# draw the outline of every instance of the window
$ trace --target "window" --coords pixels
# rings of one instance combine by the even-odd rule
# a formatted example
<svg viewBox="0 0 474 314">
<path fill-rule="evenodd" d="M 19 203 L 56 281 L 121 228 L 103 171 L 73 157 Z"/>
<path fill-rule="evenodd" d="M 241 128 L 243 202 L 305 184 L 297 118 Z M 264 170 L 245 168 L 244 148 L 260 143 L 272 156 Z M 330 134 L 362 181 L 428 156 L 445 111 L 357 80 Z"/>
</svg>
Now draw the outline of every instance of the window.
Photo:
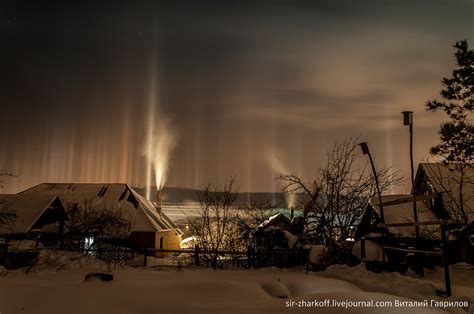
<svg viewBox="0 0 474 314">
<path fill-rule="evenodd" d="M 92 250 L 94 243 L 94 238 L 92 237 L 86 237 L 84 240 L 84 249 L 85 251 Z"/>
</svg>

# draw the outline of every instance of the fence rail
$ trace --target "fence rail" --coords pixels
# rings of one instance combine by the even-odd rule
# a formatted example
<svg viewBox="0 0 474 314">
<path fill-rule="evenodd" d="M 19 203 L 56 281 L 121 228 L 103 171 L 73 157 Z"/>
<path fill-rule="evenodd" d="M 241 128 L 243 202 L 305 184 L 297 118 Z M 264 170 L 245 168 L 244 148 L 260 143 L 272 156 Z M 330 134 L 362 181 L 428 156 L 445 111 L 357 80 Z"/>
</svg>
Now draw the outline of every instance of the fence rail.
<svg viewBox="0 0 474 314">
<path fill-rule="evenodd" d="M 165 249 L 145 248 L 141 250 L 135 250 L 125 247 L 107 244 L 98 246 L 86 247 L 78 245 L 62 245 L 60 249 L 67 251 L 83 253 L 113 265 L 156 266 L 195 266 L 219 268 L 256 268 L 273 266 L 286 268 L 306 265 L 308 258 L 309 251 L 302 249 L 291 249 L 277 248 L 269 249 L 250 247 L 245 250 L 227 250 L 209 251 L 196 246 L 192 249 Z M 9 252 L 8 248 L 4 247 L 0 255 L 0 265 L 10 261 L 9 265 L 15 264 L 14 260 L 25 259 L 22 265 L 30 261 L 30 263 L 41 249 L 59 249 L 59 247 L 52 247 L 31 249 L 20 252 Z"/>
<path fill-rule="evenodd" d="M 385 252 L 388 251 L 394 251 L 417 255 L 422 256 L 437 256 L 441 258 L 444 270 L 445 291 L 440 290 L 437 292 L 441 295 L 450 297 L 452 292 L 451 283 L 448 260 L 447 257 L 448 253 L 447 249 L 448 245 L 448 242 L 446 234 L 446 227 L 454 223 L 452 220 L 437 220 L 439 221 L 417 222 L 408 223 L 386 224 L 382 225 L 387 226 L 397 227 L 408 226 L 431 225 L 439 225 L 441 235 L 442 251 L 435 251 L 421 250 L 416 248 L 412 249 L 408 248 L 409 249 L 391 246 L 381 246 L 382 250 L 383 261 L 384 265 L 386 263 Z M 365 237 L 361 237 L 361 260 L 365 261 L 366 257 L 365 246 Z M 419 265 L 422 270 L 424 265 Z"/>
</svg>

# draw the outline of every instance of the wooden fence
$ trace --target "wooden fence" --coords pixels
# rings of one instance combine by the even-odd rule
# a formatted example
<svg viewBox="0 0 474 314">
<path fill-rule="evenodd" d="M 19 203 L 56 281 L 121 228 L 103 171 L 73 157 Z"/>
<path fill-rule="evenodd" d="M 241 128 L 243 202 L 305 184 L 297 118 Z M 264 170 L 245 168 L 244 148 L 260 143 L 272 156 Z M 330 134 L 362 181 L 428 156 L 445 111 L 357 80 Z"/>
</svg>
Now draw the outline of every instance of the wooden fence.
<svg viewBox="0 0 474 314">
<path fill-rule="evenodd" d="M 440 227 L 442 249 L 441 251 L 431 250 L 423 250 L 416 248 L 404 248 L 392 246 L 381 245 L 382 250 L 383 264 L 387 263 L 386 254 L 387 251 L 392 252 L 397 252 L 406 255 L 411 254 L 415 256 L 436 256 L 441 259 L 444 271 L 445 290 L 438 290 L 438 294 L 445 296 L 451 296 L 451 284 L 448 259 L 448 242 L 446 234 L 446 227 L 455 223 L 451 220 L 437 220 L 435 221 L 401 223 L 381 224 L 376 225 L 379 227 L 397 227 L 416 226 L 439 225 Z M 365 237 L 361 237 L 361 259 L 364 263 L 366 258 L 365 241 Z M 423 270 L 423 266 L 421 263 L 419 266 Z M 424 275 L 422 271 L 420 275 Z"/>
<path fill-rule="evenodd" d="M 190 257 L 188 260 L 194 266 L 201 266 L 217 268 L 237 267 L 248 268 L 255 268 L 275 266 L 276 267 L 290 267 L 306 265 L 308 258 L 309 250 L 303 249 L 284 249 L 280 248 L 270 249 L 256 248 L 250 247 L 245 251 L 227 251 L 223 250 L 215 251 L 206 251 L 197 246 L 195 248 L 186 250 L 146 249 L 143 252 L 143 266 L 148 266 L 148 257 L 153 256 L 159 256 L 163 254 L 186 255 Z"/>
<path fill-rule="evenodd" d="M 75 245 L 71 246 L 62 246 L 63 250 L 83 253 L 94 257 L 107 263 L 115 265 L 125 265 L 130 261 L 134 260 L 136 266 L 195 266 L 219 268 L 249 268 L 272 267 L 287 268 L 307 265 L 309 250 L 303 249 L 285 249 L 281 248 L 267 249 L 250 247 L 245 251 L 235 251 L 221 250 L 213 252 L 207 251 L 202 249 L 198 246 L 192 249 L 156 249 L 146 248 L 139 251 L 128 248 L 109 245 L 91 248 L 86 248 Z M 9 252 L 7 244 L 0 251 L 0 265 L 4 265 L 8 268 L 17 268 L 26 266 L 34 260 L 40 250 L 45 249 L 57 249 L 56 247 L 40 248 L 19 252 Z"/>
</svg>

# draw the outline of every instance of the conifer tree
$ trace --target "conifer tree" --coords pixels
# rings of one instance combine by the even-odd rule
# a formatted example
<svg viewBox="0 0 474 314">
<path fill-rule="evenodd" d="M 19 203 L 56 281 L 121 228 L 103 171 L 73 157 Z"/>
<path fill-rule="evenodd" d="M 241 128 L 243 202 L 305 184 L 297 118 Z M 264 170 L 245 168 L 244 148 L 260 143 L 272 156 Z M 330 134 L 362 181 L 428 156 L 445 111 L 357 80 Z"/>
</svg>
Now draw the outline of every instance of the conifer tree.
<svg viewBox="0 0 474 314">
<path fill-rule="evenodd" d="M 444 87 L 441 91 L 441 95 L 444 101 L 431 100 L 426 103 L 426 109 L 430 111 L 443 111 L 449 116 L 449 120 L 441 124 L 439 132 L 440 136 L 440 143 L 430 149 L 430 154 L 441 156 L 445 164 L 449 164 L 448 169 L 453 173 L 448 180 L 440 175 L 438 184 L 443 185 L 454 179 L 456 188 L 451 189 L 447 188 L 443 197 L 448 200 L 452 200 L 451 210 L 456 211 L 456 217 L 461 217 L 461 222 L 465 225 L 470 225 L 470 216 L 473 212 L 474 208 L 470 208 L 468 200 L 473 197 L 472 190 L 474 179 L 472 175 L 474 142 L 474 127 L 471 121 L 474 104 L 473 94 L 474 90 L 474 50 L 470 50 L 466 39 L 455 43 L 453 47 L 457 49 L 455 55 L 457 68 L 453 70 L 451 78 L 443 78 L 442 83 Z"/>
<path fill-rule="evenodd" d="M 474 50 L 469 50 L 467 40 L 458 41 L 454 46 L 457 50 L 455 54 L 457 68 L 453 70 L 451 78 L 443 78 L 442 81 L 444 88 L 440 93 L 444 101 L 431 100 L 426 103 L 427 110 L 432 111 L 443 111 L 449 116 L 449 120 L 443 123 L 440 127 L 439 133 L 441 142 L 437 145 L 431 148 L 430 153 L 436 155 L 443 157 L 445 162 L 450 163 L 470 164 L 473 160 L 474 135 L 474 127 L 471 121 L 471 115 L 473 111 L 474 105 L 473 93 L 474 89 Z"/>
</svg>

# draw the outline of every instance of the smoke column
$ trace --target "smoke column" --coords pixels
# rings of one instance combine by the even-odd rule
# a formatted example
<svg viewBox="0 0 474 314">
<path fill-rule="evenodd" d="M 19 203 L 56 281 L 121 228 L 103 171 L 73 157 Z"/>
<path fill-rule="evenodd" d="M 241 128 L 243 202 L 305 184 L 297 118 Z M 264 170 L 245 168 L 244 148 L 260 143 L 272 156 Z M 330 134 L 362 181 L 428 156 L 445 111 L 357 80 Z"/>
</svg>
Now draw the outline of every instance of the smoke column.
<svg viewBox="0 0 474 314">
<path fill-rule="evenodd" d="M 150 81 L 148 103 L 148 113 L 147 130 L 145 146 L 145 154 L 147 162 L 146 177 L 146 198 L 151 201 L 151 190 L 153 183 L 153 176 L 155 180 L 154 183 L 159 191 L 162 189 L 166 181 L 167 173 L 170 163 L 170 156 L 176 145 L 176 133 L 171 124 L 170 120 L 161 112 L 156 109 L 160 107 L 157 98 L 157 85 L 155 63 L 153 60 L 152 65 L 152 71 Z"/>
</svg>

